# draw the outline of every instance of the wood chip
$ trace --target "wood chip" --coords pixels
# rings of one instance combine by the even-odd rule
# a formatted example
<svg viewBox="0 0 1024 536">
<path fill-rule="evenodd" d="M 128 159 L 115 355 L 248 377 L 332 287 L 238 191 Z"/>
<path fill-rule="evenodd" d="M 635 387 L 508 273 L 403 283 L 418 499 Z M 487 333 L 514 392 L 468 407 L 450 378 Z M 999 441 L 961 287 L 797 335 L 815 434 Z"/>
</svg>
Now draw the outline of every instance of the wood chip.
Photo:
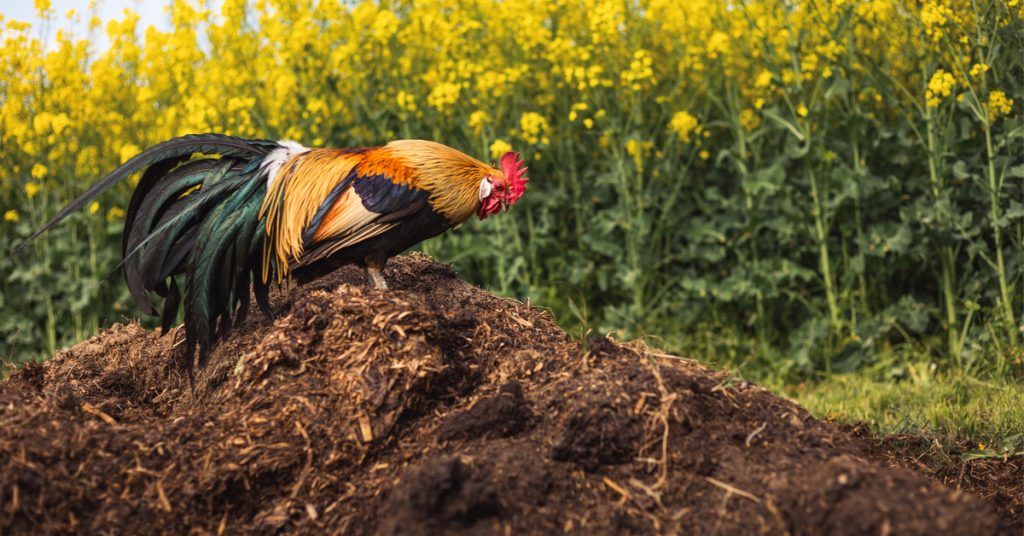
<svg viewBox="0 0 1024 536">
<path fill-rule="evenodd" d="M 374 440 L 372 427 L 368 416 L 364 413 L 360 413 L 358 420 L 359 420 L 359 427 L 363 442 L 368 443 Z"/>
<path fill-rule="evenodd" d="M 762 503 L 761 499 L 748 492 L 739 489 L 731 485 L 710 477 L 705 477 L 705 480 L 712 484 L 725 490 L 730 493 L 735 494 L 748 499 L 756 503 Z"/>
<path fill-rule="evenodd" d="M 520 317 L 514 313 L 509 314 L 510 318 L 522 327 L 527 328 L 533 328 L 534 324 Z"/>
<path fill-rule="evenodd" d="M 83 402 L 81 405 L 82 410 L 88 413 L 98 417 L 105 422 L 110 425 L 117 425 L 118 423 L 114 418 L 107 414 L 102 411 L 93 405 L 87 402 Z"/>
<path fill-rule="evenodd" d="M 161 507 L 165 512 L 170 513 L 172 509 L 171 505 L 165 493 L 161 480 L 156 480 L 156 488 Z"/>
<path fill-rule="evenodd" d="M 651 394 L 646 392 L 641 392 L 638 400 L 632 412 L 636 415 L 640 415 L 642 411 L 645 404 L 646 399 L 650 396 L 655 396 Z"/>
<path fill-rule="evenodd" d="M 298 432 L 305 440 L 308 443 L 310 440 L 309 436 L 301 422 L 295 420 L 295 426 Z"/>
<path fill-rule="evenodd" d="M 607 477 L 602 477 L 602 482 L 610 488 L 620 494 L 624 499 L 630 497 L 631 495 L 628 491 L 623 488 Z"/>
</svg>

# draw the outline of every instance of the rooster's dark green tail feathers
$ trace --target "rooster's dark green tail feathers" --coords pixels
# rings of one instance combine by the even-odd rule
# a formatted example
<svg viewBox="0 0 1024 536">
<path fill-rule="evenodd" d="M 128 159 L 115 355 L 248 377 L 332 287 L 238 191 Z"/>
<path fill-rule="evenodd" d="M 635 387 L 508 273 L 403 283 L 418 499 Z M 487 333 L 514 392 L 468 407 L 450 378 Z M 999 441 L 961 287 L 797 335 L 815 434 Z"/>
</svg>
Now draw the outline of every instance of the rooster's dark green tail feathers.
<svg viewBox="0 0 1024 536">
<path fill-rule="evenodd" d="M 222 188 L 213 188 L 218 179 L 239 166 L 232 158 L 198 160 L 187 163 L 164 175 L 158 183 L 151 185 L 148 191 L 137 190 L 132 200 L 135 209 L 127 219 L 123 236 L 123 264 L 127 285 L 136 303 L 148 314 L 155 314 L 146 293 L 147 288 L 155 288 L 159 291 L 159 282 L 180 271 L 179 267 L 194 243 L 197 230 L 194 221 L 201 215 L 201 209 L 220 200 L 228 193 Z M 199 190 L 187 195 L 191 190 Z"/>
<path fill-rule="evenodd" d="M 176 138 L 160 143 L 130 159 L 92 186 L 71 202 L 49 221 L 24 241 L 16 246 L 12 252 L 17 252 L 70 215 L 79 210 L 114 185 L 135 173 L 151 166 L 158 169 L 144 181 L 140 180 L 133 199 L 141 193 L 142 197 L 163 175 L 157 171 L 162 167 L 170 165 L 167 171 L 177 163 L 195 153 L 211 154 L 248 159 L 256 157 L 261 158 L 280 145 L 270 140 L 251 140 L 216 134 L 194 134 Z M 126 223 L 131 223 L 133 203 L 130 203 L 126 218 Z"/>
<path fill-rule="evenodd" d="M 211 346 L 229 331 L 234 323 L 243 319 L 248 309 L 250 285 L 261 287 L 262 282 L 259 276 L 264 229 L 260 224 L 259 213 L 266 190 L 265 183 L 247 174 L 240 174 L 233 192 L 214 208 L 199 226 L 194 249 L 188 257 L 186 273 L 185 303 L 186 347 L 189 355 L 198 348 L 199 366 L 205 365 Z M 257 297 L 261 291 L 256 288 Z"/>
<path fill-rule="evenodd" d="M 249 313 L 250 287 L 262 311 L 270 317 L 269 288 L 262 278 L 262 250 L 266 228 L 259 215 L 267 188 L 260 166 L 266 156 L 282 145 L 269 140 L 250 140 L 214 134 L 188 135 L 164 142 L 137 155 L 85 191 L 14 250 L 18 250 L 122 180 L 145 169 L 128 205 L 122 240 L 123 258 L 121 262 L 132 298 L 147 314 L 158 314 L 149 297 L 150 291 L 164 298 L 161 326 L 166 333 L 184 304 L 186 345 L 182 356 L 190 379 L 197 350 L 200 366 L 206 363 L 211 346 Z M 176 278 L 183 273 L 185 279 L 183 288 Z"/>
</svg>

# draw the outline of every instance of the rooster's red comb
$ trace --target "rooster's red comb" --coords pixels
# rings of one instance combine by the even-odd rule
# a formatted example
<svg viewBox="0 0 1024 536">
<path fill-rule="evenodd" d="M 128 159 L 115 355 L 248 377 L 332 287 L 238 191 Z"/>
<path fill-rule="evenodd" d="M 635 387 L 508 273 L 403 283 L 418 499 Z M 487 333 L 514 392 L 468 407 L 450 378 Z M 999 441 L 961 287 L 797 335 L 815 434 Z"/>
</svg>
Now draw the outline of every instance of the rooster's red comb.
<svg viewBox="0 0 1024 536">
<path fill-rule="evenodd" d="M 509 151 L 501 159 L 501 164 L 502 170 L 509 184 L 509 192 L 507 200 L 510 204 L 515 203 L 523 194 L 526 188 L 526 184 L 530 179 L 524 175 L 529 168 L 522 167 L 523 163 L 518 152 L 513 152 Z"/>
</svg>

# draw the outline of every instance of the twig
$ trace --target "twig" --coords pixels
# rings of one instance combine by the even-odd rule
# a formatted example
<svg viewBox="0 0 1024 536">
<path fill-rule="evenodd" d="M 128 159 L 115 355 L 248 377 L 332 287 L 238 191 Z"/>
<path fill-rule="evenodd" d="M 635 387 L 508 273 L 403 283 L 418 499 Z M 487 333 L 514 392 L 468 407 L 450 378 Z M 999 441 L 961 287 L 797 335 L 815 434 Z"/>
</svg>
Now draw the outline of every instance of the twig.
<svg viewBox="0 0 1024 536">
<path fill-rule="evenodd" d="M 88 402 L 81 403 L 82 410 L 97 417 L 98 417 L 108 424 L 111 425 L 117 425 L 118 423 L 114 418 L 107 414 L 102 411 Z"/>
<path fill-rule="evenodd" d="M 748 499 L 758 504 L 762 503 L 761 499 L 748 492 L 739 489 L 731 485 L 710 477 L 705 477 L 706 481 L 732 494 L 735 494 Z"/>
<path fill-rule="evenodd" d="M 749 448 L 753 439 L 759 434 L 766 429 L 767 425 L 767 421 L 762 424 L 762 425 L 758 427 L 754 430 L 746 437 L 745 442 L 745 446 Z"/>
<path fill-rule="evenodd" d="M 171 505 L 166 495 L 162 485 L 162 480 L 156 480 L 155 486 L 162 509 L 169 514 L 172 510 Z"/>
</svg>

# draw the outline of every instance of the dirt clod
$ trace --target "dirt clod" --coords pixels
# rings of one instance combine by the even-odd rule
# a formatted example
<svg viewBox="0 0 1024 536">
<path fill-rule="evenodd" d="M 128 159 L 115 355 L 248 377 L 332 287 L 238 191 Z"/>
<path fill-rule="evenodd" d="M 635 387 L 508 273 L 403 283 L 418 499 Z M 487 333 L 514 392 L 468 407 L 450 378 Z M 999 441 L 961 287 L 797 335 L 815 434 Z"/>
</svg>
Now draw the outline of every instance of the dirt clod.
<svg viewBox="0 0 1024 536">
<path fill-rule="evenodd" d="M 594 471 L 605 465 L 628 463 L 636 451 L 636 444 L 641 434 L 641 426 L 636 420 L 616 412 L 613 408 L 606 406 L 592 407 L 585 404 L 571 409 L 560 437 L 552 452 L 553 460 L 574 463 L 587 471 Z"/>
<path fill-rule="evenodd" d="M 502 386 L 497 395 L 482 398 L 466 410 L 454 413 L 446 418 L 441 424 L 438 430 L 438 438 L 443 441 L 455 439 L 498 438 L 514 436 L 524 431 L 532 418 L 528 403 L 524 398 L 522 386 L 517 382 L 511 382 Z"/>
<path fill-rule="evenodd" d="M 482 475 L 470 465 L 454 457 L 445 457 L 435 460 L 428 460 L 421 466 L 405 470 L 384 510 L 396 514 L 385 519 L 381 529 L 386 534 L 427 533 L 437 533 L 446 529 L 469 530 L 478 524 L 498 516 L 500 509 L 497 491 L 486 475 Z"/>
<path fill-rule="evenodd" d="M 416 256 L 395 259 L 385 274 L 392 291 L 369 289 L 360 270 L 344 269 L 304 287 L 288 287 L 273 297 L 278 319 L 271 323 L 254 315 L 214 350 L 209 366 L 198 373 L 194 395 L 172 352 L 178 332 L 162 336 L 132 323 L 115 326 L 41 364 L 27 365 L 0 384 L 0 533 L 151 533 L 154 527 L 170 533 L 424 534 L 619 533 L 749 534 L 996 534 L 1001 523 L 988 503 L 913 473 L 869 460 L 874 445 L 813 418 L 794 403 L 694 363 L 601 337 L 581 344 L 564 334 L 546 312 L 481 291 L 459 280 L 451 268 Z"/>
</svg>

